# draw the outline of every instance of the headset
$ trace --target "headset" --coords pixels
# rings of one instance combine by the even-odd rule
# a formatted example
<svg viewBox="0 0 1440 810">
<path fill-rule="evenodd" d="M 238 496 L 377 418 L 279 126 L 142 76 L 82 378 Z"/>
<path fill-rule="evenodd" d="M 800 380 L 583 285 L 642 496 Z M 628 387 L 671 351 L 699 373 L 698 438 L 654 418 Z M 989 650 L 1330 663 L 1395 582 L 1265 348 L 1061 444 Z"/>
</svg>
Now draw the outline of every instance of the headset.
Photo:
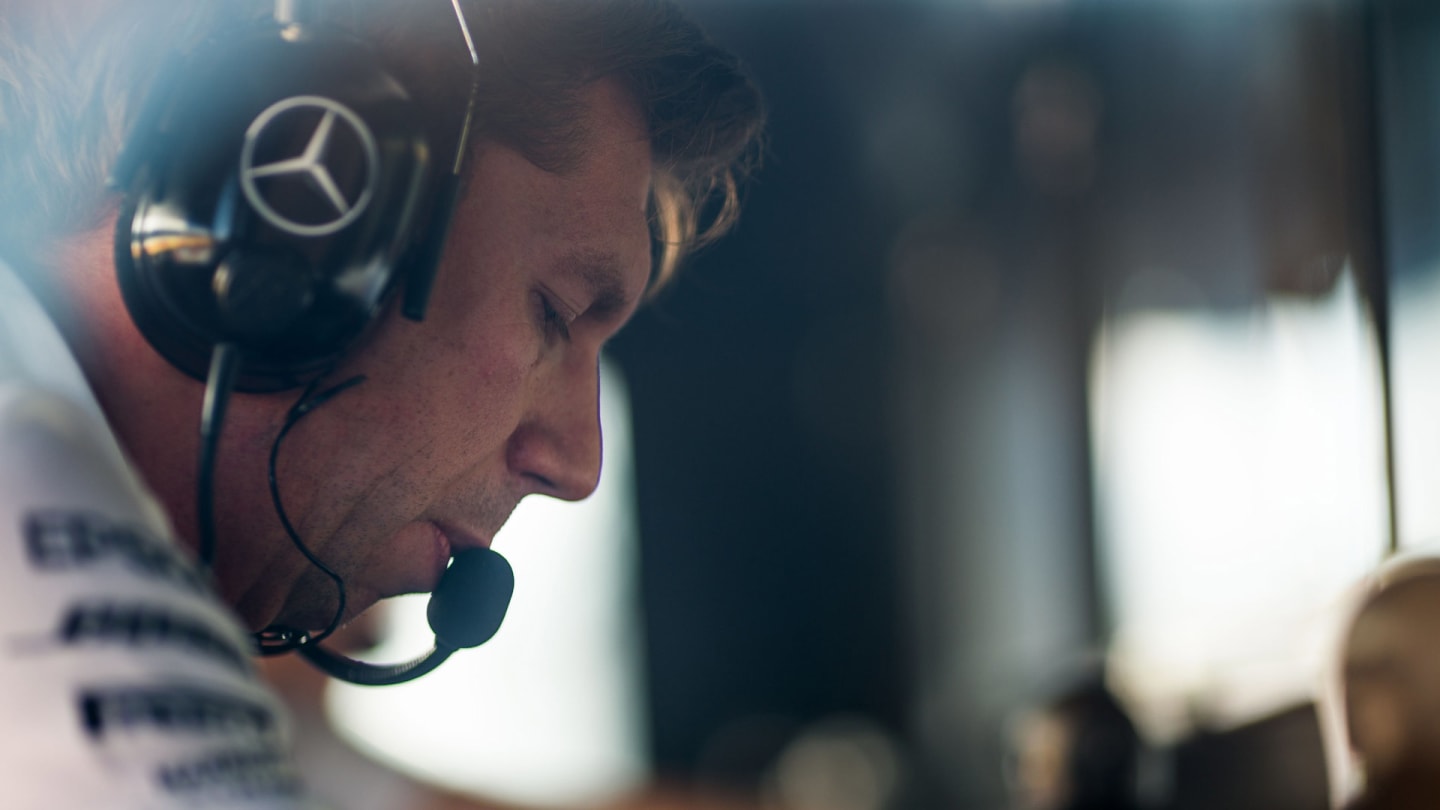
<svg viewBox="0 0 1440 810">
<path fill-rule="evenodd" d="M 337 585 L 340 604 L 328 629 L 315 635 L 279 626 L 256 635 L 262 655 L 299 650 L 313 663 L 338 678 L 364 684 L 400 683 L 433 670 L 453 649 L 481 644 L 498 630 L 513 590 L 513 574 L 502 556 L 485 549 L 458 553 L 433 595 L 428 614 L 437 648 L 419 660 L 381 668 L 343 658 L 318 646 L 344 617 L 344 581 L 308 550 L 285 513 L 274 469 L 283 438 L 300 419 L 363 377 L 319 391 L 318 384 L 399 295 L 403 316 L 422 321 L 460 189 L 479 76 L 479 59 L 459 0 L 450 0 L 474 70 L 455 154 L 448 167 L 436 165 L 426 120 L 413 96 L 363 40 L 320 22 L 311 3 L 276 0 L 273 19 L 168 60 L 143 104 L 112 171 L 109 185 L 125 193 L 115 232 L 114 256 L 122 297 L 140 333 L 176 368 L 205 384 L 197 497 L 201 566 L 208 569 L 214 557 L 213 474 L 216 448 L 231 390 L 264 394 L 304 388 L 271 449 L 270 486 L 277 512 L 296 547 Z"/>
</svg>

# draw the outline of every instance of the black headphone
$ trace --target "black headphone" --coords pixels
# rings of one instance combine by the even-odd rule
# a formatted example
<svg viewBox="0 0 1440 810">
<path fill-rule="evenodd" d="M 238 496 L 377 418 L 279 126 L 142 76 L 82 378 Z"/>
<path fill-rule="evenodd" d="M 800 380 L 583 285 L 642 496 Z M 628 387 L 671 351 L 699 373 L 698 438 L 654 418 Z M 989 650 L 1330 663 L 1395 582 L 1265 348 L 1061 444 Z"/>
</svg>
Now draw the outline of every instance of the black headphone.
<svg viewBox="0 0 1440 810">
<path fill-rule="evenodd" d="M 435 159 L 422 111 L 402 83 L 385 70 L 373 48 L 345 32 L 310 22 L 292 2 L 280 1 L 274 19 L 244 34 L 212 42 L 167 64 L 142 108 L 112 173 L 111 184 L 126 193 L 115 236 L 115 260 L 123 298 L 139 330 L 166 359 L 192 377 L 204 380 L 214 345 L 233 344 L 239 355 L 237 390 L 262 393 L 299 387 L 335 362 L 401 289 L 405 316 L 421 321 L 455 204 L 466 137 L 462 135 L 451 172 L 431 166 Z M 462 128 L 468 133 L 473 107 L 473 93 Z"/>
<path fill-rule="evenodd" d="M 383 67 L 374 49 L 350 34 L 318 24 L 298 0 L 276 0 L 274 19 L 237 36 L 215 41 L 166 62 L 112 170 L 110 185 L 126 194 L 115 232 L 114 256 L 123 299 L 138 329 L 159 353 L 184 373 L 208 383 L 203 414 L 198 503 L 201 565 L 210 566 L 214 543 L 212 500 L 214 456 L 229 391 L 274 392 L 309 385 L 271 451 L 271 485 L 279 515 L 299 550 L 337 583 L 340 603 L 330 628 L 316 636 L 282 627 L 258 635 L 262 653 L 298 650 L 331 675 L 359 683 L 397 683 L 427 673 L 458 647 L 475 646 L 491 638 L 504 618 L 514 578 L 504 557 L 485 549 L 458 554 L 433 597 L 429 614 L 437 640 L 433 653 L 406 664 L 378 668 L 329 653 L 317 644 L 339 624 L 345 602 L 343 581 L 308 551 L 285 517 L 274 482 L 274 455 L 293 422 L 351 383 L 309 400 L 311 390 L 400 293 L 405 317 L 422 320 L 456 202 L 475 100 L 478 57 L 458 0 L 451 1 L 475 71 L 452 165 L 437 167 L 426 116 L 405 86 Z"/>
</svg>

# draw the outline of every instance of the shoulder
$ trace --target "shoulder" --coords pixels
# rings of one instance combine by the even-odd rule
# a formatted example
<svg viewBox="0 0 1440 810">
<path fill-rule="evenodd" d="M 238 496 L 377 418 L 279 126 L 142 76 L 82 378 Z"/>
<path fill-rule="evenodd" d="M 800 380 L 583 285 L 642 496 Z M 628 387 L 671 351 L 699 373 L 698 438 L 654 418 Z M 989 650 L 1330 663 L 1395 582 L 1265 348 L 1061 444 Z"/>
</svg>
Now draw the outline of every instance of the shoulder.
<svg viewBox="0 0 1440 810">
<path fill-rule="evenodd" d="M 92 411 L 67 396 L 39 386 L 0 381 L 0 504 L 27 499 L 67 500 L 84 503 L 102 501 L 117 507 L 144 499 L 144 494 L 136 489 L 133 474 L 113 449 L 113 436 Z"/>
<path fill-rule="evenodd" d="M 88 410 L 63 395 L 13 383 L 0 383 L 0 717 L 0 745 L 7 753 L 7 806 L 216 807 L 289 807 L 299 800 L 288 756 L 286 722 L 278 704 L 258 681 L 250 658 L 248 636 L 170 539 L 166 522 L 155 518 L 124 460 L 107 448 L 108 429 Z"/>
</svg>

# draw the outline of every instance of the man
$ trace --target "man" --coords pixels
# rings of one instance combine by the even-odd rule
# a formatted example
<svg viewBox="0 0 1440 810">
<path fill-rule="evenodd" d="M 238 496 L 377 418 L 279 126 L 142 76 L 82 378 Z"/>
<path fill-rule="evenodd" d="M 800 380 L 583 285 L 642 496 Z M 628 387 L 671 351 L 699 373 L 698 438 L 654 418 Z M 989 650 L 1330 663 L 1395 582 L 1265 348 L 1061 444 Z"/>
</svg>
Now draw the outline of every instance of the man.
<svg viewBox="0 0 1440 810">
<path fill-rule="evenodd" d="M 1440 618 L 1440 560 L 1431 548 L 1416 550 L 1387 562 L 1361 582 L 1355 607 L 1344 628 L 1337 670 L 1339 688 L 1327 693 L 1320 712 L 1336 721 L 1324 727 L 1333 770 L 1332 784 L 1349 810 L 1427 808 L 1440 804 L 1440 651 L 1434 640 L 1434 625 Z"/>
<path fill-rule="evenodd" d="M 1142 741 L 1131 719 L 1100 678 L 1086 679 L 1062 690 L 1030 708 L 1017 718 L 1013 742 L 1014 769 L 1012 784 L 1016 806 L 1032 810 L 1123 810 L 1138 807 L 1138 772 Z"/>
<path fill-rule="evenodd" d="M 324 376 L 326 383 L 364 378 L 293 424 L 273 472 L 297 538 L 285 530 L 270 483 L 270 462 L 296 393 L 236 393 L 229 402 L 214 475 L 215 589 L 251 633 L 275 626 L 321 631 L 340 607 L 336 585 L 315 564 L 322 561 L 345 584 L 345 619 L 386 596 L 433 589 L 452 553 L 486 546 L 519 500 L 532 493 L 579 500 L 594 489 L 600 470 L 597 360 L 602 348 L 687 249 L 722 232 L 735 216 L 735 187 L 762 124 L 757 95 L 728 59 L 662 0 L 498 0 L 467 8 L 480 70 L 475 74 L 448 3 L 337 2 L 329 17 L 365 41 L 410 89 L 427 118 L 437 156 L 461 149 L 465 175 L 423 322 L 403 318 L 393 296 L 375 323 Z M 203 522 L 197 513 L 198 421 L 205 385 L 172 366 L 135 325 L 117 282 L 112 247 L 122 199 L 102 186 L 168 50 L 209 48 L 223 12 L 169 3 L 91 1 L 0 4 L 0 258 L 0 388 L 0 627 L 9 646 L 0 651 L 5 727 L 0 744 L 10 806 L 133 806 L 289 802 L 296 793 L 279 749 L 280 725 L 238 649 L 247 642 L 192 571 L 172 558 L 170 537 L 194 552 Z M 462 147 L 457 136 L 474 74 L 478 76 L 472 139 Z"/>
</svg>

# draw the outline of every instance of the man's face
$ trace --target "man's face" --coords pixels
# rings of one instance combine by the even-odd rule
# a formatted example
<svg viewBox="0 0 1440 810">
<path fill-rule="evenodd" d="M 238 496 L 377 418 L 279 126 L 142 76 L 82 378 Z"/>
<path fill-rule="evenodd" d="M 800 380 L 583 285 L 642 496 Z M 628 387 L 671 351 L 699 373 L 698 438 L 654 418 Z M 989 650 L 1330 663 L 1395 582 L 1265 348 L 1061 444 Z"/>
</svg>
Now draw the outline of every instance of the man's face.
<svg viewBox="0 0 1440 810">
<path fill-rule="evenodd" d="M 646 206 L 652 173 L 650 149 L 638 112 L 619 86 L 602 81 L 591 88 L 586 157 L 576 170 L 562 175 L 542 171 L 513 150 L 489 145 L 475 154 L 424 323 L 409 322 L 393 311 L 326 382 L 332 384 L 362 373 L 367 379 L 306 416 L 284 441 L 277 472 L 287 512 L 312 551 L 345 578 L 351 616 L 382 597 L 432 589 L 453 551 L 488 544 L 521 498 L 534 492 L 574 500 L 590 495 L 599 477 L 598 357 L 603 345 L 633 313 L 647 282 L 651 258 Z M 237 428 L 226 438 L 231 499 L 222 503 L 218 572 L 227 596 L 253 625 L 274 621 L 306 628 L 324 627 L 335 607 L 335 587 L 292 547 L 256 474 L 294 393 L 283 396 L 238 397 L 231 410 Z M 226 499 L 226 470 L 221 471 L 219 494 Z"/>
</svg>

